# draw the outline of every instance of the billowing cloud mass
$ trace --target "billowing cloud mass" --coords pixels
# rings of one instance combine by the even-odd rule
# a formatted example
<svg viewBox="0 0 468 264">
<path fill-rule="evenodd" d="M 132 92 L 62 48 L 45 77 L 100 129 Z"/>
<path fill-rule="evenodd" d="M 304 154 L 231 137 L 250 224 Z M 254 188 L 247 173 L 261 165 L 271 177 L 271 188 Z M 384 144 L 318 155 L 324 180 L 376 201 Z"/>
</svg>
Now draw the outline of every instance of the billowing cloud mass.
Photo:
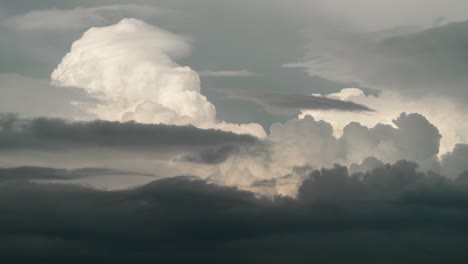
<svg viewBox="0 0 468 264">
<path fill-rule="evenodd" d="M 239 133 L 249 133 L 262 138 L 266 134 L 259 124 L 239 125 L 216 121 L 216 111 L 214 105 L 204 96 L 200 92 L 200 80 L 198 74 L 189 67 L 178 65 L 174 60 L 187 54 L 190 49 L 187 39 L 135 19 L 124 19 L 115 25 L 97 28 L 92 28 L 84 33 L 80 39 L 73 43 L 71 50 L 52 73 L 51 78 L 54 84 L 61 86 L 79 87 L 84 89 L 90 94 L 100 99 L 104 103 L 91 110 L 100 119 L 123 121 L 134 120 L 144 123 L 160 123 L 182 125 L 192 124 L 204 128 L 216 128 Z"/>
<path fill-rule="evenodd" d="M 370 170 L 387 162 L 396 162 L 401 159 L 405 159 L 417 162 L 422 171 L 435 171 L 447 176 L 454 178 L 467 169 L 466 162 L 465 145 L 460 144 L 449 154 L 438 157 L 441 137 L 439 130 L 422 115 L 414 113 L 403 113 L 393 118 L 390 125 L 379 123 L 374 126 L 368 126 L 355 122 L 348 123 L 343 129 L 339 136 L 335 136 L 333 126 L 328 122 L 321 120 L 316 120 L 308 114 L 301 119 L 293 119 L 283 124 L 279 123 L 272 125 L 270 132 L 261 148 L 244 149 L 243 153 L 235 152 L 219 165 L 219 171 L 213 171 L 211 175 L 205 175 L 211 180 L 219 184 L 236 186 L 268 195 L 279 194 L 293 196 L 297 194 L 297 189 L 307 173 L 314 169 L 325 167 L 331 167 L 337 163 L 349 166 L 354 172 Z M 213 153 L 206 153 L 206 157 Z M 194 157 L 192 161 L 198 160 Z M 201 160 L 200 156 L 196 157 Z"/>
<path fill-rule="evenodd" d="M 355 88 L 346 88 L 337 93 L 333 93 L 326 96 L 328 98 L 344 100 L 350 100 L 357 103 L 365 105 L 376 111 L 357 114 L 339 111 L 324 111 L 309 109 L 302 110 L 301 118 L 309 115 L 319 120 L 324 120 L 332 125 L 336 136 L 340 136 L 343 132 L 344 127 L 353 121 L 368 127 L 372 127 L 380 123 L 383 124 L 395 125 L 392 120 L 404 110 L 406 112 L 419 113 L 429 120 L 429 122 L 436 126 L 442 136 L 440 146 L 439 154 L 443 154 L 452 150 L 456 144 L 468 142 L 466 134 L 468 127 L 464 121 L 468 112 L 468 108 L 462 104 L 456 103 L 448 97 L 434 96 L 422 96 L 417 100 L 403 96 L 397 92 L 387 91 L 382 91 L 378 96 L 370 95 L 365 95 L 361 89 Z"/>
<path fill-rule="evenodd" d="M 125 3 L 120 0 L 28 0 L 0 1 L 0 223 L 0 263 L 375 263 L 467 263 L 468 227 L 468 92 L 468 24 L 466 12 L 468 1 L 452 0 L 234 0 L 138 0 Z"/>
<path fill-rule="evenodd" d="M 52 80 L 55 84 L 63 86 L 75 86 L 83 88 L 89 92 L 122 108 L 114 113 L 96 113 L 101 116 L 114 115 L 112 119 L 117 120 L 121 119 L 123 114 L 130 112 L 130 108 L 143 103 L 153 104 L 169 111 L 180 118 L 187 117 L 192 123 L 213 122 L 215 117 L 215 108 L 206 98 L 200 94 L 200 82 L 197 74 L 188 67 L 182 67 L 173 62 L 172 57 L 181 57 L 191 49 L 183 38 L 135 19 L 125 19 L 115 25 L 90 29 L 79 40 L 74 43 L 70 52 L 64 58 L 51 75 Z M 158 120 L 159 111 L 155 111 L 153 118 Z"/>
<path fill-rule="evenodd" d="M 269 136 L 262 140 L 246 135 L 239 135 L 217 130 L 201 129 L 191 126 L 178 126 L 158 124 L 143 124 L 132 122 L 125 123 L 104 121 L 82 122 L 71 122 L 59 119 L 21 119 L 13 115 L 4 115 L 0 120 L 0 155 L 3 165 L 16 166 L 23 164 L 33 164 L 46 166 L 72 163 L 66 167 L 76 168 L 76 163 L 94 167 L 106 167 L 146 174 L 156 171 L 159 177 L 171 177 L 175 175 L 195 175 L 217 184 L 236 187 L 268 196 L 280 195 L 296 196 L 300 185 L 307 174 L 314 169 L 333 166 L 337 163 L 349 166 L 353 172 L 365 172 L 388 162 L 392 163 L 402 159 L 413 161 L 418 163 L 422 171 L 433 171 L 454 178 L 468 170 L 468 157 L 465 144 L 458 144 L 453 151 L 438 157 L 441 136 L 437 128 L 422 115 L 403 113 L 393 119 L 392 124 L 378 124 L 372 127 L 368 127 L 353 121 L 344 127 L 341 136 L 334 135 L 332 125 L 322 120 L 316 120 L 308 115 L 301 119 L 293 119 L 283 124 L 279 123 L 272 125 Z"/>
<path fill-rule="evenodd" d="M 253 193 L 207 183 L 193 177 L 178 177 L 155 181 L 138 188 L 107 192 L 69 185 L 37 184 L 22 181 L 6 183 L 0 178 L 0 212 L 4 217 L 0 217 L 0 259 L 6 263 L 43 261 L 49 263 L 99 263 L 111 261 L 122 263 L 157 261 L 181 263 L 196 262 L 248 263 L 320 262 L 343 263 L 352 258 L 362 263 L 375 263 L 377 254 L 386 260 L 381 263 L 410 262 L 439 263 L 443 262 L 462 263 L 468 260 L 463 246 L 468 244 L 466 223 L 468 216 L 466 208 L 468 202 L 466 177 L 449 180 L 438 175 L 418 172 L 414 163 L 402 161 L 395 164 L 377 168 L 368 173 L 350 175 L 345 167 L 317 170 L 309 174 L 301 185 L 297 200 L 281 197 L 273 199 L 257 198 Z"/>
</svg>

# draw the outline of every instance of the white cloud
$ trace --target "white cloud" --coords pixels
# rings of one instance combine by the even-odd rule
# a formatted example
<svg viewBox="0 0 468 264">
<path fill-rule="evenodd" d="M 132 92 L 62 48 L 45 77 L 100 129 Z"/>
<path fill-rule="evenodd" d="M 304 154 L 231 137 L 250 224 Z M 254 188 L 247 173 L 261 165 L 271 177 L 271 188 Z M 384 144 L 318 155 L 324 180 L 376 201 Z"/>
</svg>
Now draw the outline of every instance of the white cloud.
<svg viewBox="0 0 468 264">
<path fill-rule="evenodd" d="M 346 126 L 342 135 L 338 136 L 333 135 L 334 128 L 330 123 L 307 116 L 302 119 L 292 119 L 283 124 L 279 123 L 273 124 L 263 146 L 244 149 L 235 155 L 231 155 L 225 162 L 215 166 L 203 166 L 184 163 L 175 163 L 172 168 L 181 174 L 194 173 L 222 185 L 230 185 L 268 195 L 282 195 L 295 196 L 298 189 L 304 178 L 312 170 L 331 167 L 337 163 L 348 166 L 353 165 L 353 172 L 361 170 L 370 169 L 376 164 L 380 164 L 379 160 L 391 163 L 404 159 L 418 162 L 423 170 L 439 170 L 437 154 L 439 150 L 440 136 L 438 129 L 434 126 L 423 116 L 419 114 L 400 114 L 393 117 L 393 124 L 379 124 L 367 127 L 358 123 L 351 123 Z M 360 164 L 364 161 L 363 166 L 357 166 L 352 164 Z M 452 173 L 447 176 L 457 176 Z"/>
<path fill-rule="evenodd" d="M 199 75 L 189 67 L 179 65 L 173 60 L 184 56 L 190 51 L 190 47 L 185 38 L 135 19 L 124 19 L 115 25 L 90 29 L 78 40 L 74 42 L 70 51 L 63 59 L 51 75 L 52 82 L 59 86 L 83 88 L 91 95 L 105 102 L 94 109 L 88 109 L 101 119 L 122 121 L 135 120 L 144 123 L 161 123 L 182 125 L 187 124 L 192 124 L 202 128 L 213 128 L 225 130 L 237 133 L 249 133 L 259 137 L 264 137 L 265 133 L 262 127 L 257 124 L 236 125 L 223 122 L 217 122 L 215 107 L 201 92 Z"/>
<path fill-rule="evenodd" d="M 348 100 L 365 105 L 375 110 L 374 112 L 352 113 L 333 111 L 307 110 L 303 110 L 300 118 L 309 115 L 319 120 L 324 120 L 330 123 L 335 128 L 334 135 L 340 136 L 345 126 L 354 121 L 366 126 L 372 127 L 379 123 L 393 125 L 393 119 L 402 112 L 415 113 L 419 113 L 423 115 L 433 124 L 438 128 L 442 136 L 440 151 L 440 155 L 452 150 L 455 144 L 468 142 L 466 134 L 468 126 L 464 121 L 468 112 L 468 107 L 455 101 L 448 97 L 434 96 L 422 96 L 417 100 L 400 95 L 396 92 L 390 91 L 383 91 L 378 97 L 370 95 L 366 96 L 359 88 L 346 88 L 337 93 L 327 95 L 327 97 L 344 100 Z"/>
</svg>

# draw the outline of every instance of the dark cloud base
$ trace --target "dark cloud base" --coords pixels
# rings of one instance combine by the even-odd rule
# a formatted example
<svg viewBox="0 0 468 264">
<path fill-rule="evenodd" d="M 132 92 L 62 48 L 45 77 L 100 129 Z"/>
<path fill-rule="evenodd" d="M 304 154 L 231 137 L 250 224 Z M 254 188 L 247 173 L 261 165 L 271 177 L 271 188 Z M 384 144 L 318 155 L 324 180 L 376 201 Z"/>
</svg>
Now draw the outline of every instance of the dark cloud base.
<svg viewBox="0 0 468 264">
<path fill-rule="evenodd" d="M 159 180 L 135 189 L 107 192 L 88 189 L 71 185 L 35 184 L 25 181 L 0 181 L 0 262 L 5 263 L 313 263 L 467 263 L 466 248 L 468 244 L 468 182 L 464 176 L 452 181 L 435 174 L 418 172 L 414 163 L 402 161 L 395 164 L 379 167 L 370 173 L 349 175 L 347 169 L 339 166 L 311 173 L 300 189 L 298 199 L 278 197 L 272 200 L 255 197 L 253 193 L 207 183 L 192 177 L 179 177 Z"/>
<path fill-rule="evenodd" d="M 122 148 L 151 149 L 158 147 L 166 149 L 223 146 L 230 144 L 234 145 L 253 144 L 258 142 L 257 138 L 247 135 L 242 135 L 211 129 L 200 129 L 193 126 L 180 126 L 160 124 L 145 124 L 133 122 L 113 122 L 101 120 L 82 122 L 75 122 L 62 119 L 44 118 L 24 119 L 15 114 L 0 114 L 0 150 L 12 150 L 16 149 L 39 150 L 45 151 L 92 147 Z"/>
</svg>

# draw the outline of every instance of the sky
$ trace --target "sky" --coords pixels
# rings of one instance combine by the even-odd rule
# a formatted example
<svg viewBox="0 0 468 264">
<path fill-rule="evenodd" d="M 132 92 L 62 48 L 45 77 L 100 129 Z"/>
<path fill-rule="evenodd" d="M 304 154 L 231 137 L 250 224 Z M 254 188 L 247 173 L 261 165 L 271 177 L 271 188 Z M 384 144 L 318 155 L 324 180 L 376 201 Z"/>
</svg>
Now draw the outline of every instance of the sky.
<svg viewBox="0 0 468 264">
<path fill-rule="evenodd" d="M 456 0 L 284 0 L 138 0 L 130 1 L 108 0 L 0 0 L 0 216 L 0 254 L 0 259 L 10 263 L 129 263 L 153 261 L 165 263 L 343 263 L 352 260 L 358 263 L 466 263 L 468 204 L 468 77 L 468 2 Z"/>
</svg>

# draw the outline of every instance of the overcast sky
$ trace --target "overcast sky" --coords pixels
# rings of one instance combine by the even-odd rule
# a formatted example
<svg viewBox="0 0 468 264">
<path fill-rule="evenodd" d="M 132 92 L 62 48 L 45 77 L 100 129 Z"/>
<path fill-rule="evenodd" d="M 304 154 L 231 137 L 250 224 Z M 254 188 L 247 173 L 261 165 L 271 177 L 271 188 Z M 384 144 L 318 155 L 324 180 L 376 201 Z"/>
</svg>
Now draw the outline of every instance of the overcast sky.
<svg viewBox="0 0 468 264">
<path fill-rule="evenodd" d="M 165 263 L 207 262 L 222 263 L 341 263 L 355 259 L 357 263 L 465 263 L 468 176 L 468 14 L 468 1 L 450 0 L 288 0 L 139 0 L 129 1 L 107 0 L 0 0 L 0 217 L 0 244 L 0 261 L 30 263 L 43 260 L 49 263 L 132 263 L 150 260 Z"/>
</svg>

